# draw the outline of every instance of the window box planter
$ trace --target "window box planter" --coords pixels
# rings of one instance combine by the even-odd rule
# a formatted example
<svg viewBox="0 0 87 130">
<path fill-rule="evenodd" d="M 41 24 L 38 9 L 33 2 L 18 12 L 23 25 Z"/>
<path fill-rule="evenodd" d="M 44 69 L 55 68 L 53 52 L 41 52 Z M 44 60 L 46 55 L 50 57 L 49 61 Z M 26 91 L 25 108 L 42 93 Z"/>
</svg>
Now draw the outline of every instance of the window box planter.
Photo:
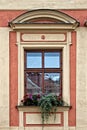
<svg viewBox="0 0 87 130">
<path fill-rule="evenodd" d="M 65 104 L 63 100 L 58 98 L 58 97 L 52 94 L 47 94 L 49 95 L 44 95 L 38 98 L 38 97 L 39 96 L 35 95 L 32 97 L 28 97 L 23 100 L 21 105 L 15 107 L 20 111 L 27 112 L 37 112 L 41 113 L 42 123 L 43 124 L 45 123 L 43 122 L 48 122 L 49 117 L 52 115 L 54 115 L 54 120 L 56 116 L 57 111 L 58 112 L 61 112 L 68 111 L 71 107 L 66 104 Z"/>
</svg>

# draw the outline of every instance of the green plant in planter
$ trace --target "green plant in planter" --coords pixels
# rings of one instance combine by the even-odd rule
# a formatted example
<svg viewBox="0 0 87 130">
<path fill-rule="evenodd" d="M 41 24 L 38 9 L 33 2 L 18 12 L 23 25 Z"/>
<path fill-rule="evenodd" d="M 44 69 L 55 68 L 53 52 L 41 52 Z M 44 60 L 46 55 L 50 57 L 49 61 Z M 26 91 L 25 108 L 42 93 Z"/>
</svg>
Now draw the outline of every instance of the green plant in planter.
<svg viewBox="0 0 87 130">
<path fill-rule="evenodd" d="M 39 105 L 41 109 L 42 123 L 43 125 L 46 120 L 46 123 L 48 123 L 48 120 L 52 113 L 53 115 L 54 113 L 54 120 L 56 116 L 57 105 L 58 106 L 63 106 L 63 101 L 60 99 L 58 100 L 57 96 L 52 94 L 47 94 L 49 95 L 45 95 L 40 98 L 38 105 Z"/>
</svg>

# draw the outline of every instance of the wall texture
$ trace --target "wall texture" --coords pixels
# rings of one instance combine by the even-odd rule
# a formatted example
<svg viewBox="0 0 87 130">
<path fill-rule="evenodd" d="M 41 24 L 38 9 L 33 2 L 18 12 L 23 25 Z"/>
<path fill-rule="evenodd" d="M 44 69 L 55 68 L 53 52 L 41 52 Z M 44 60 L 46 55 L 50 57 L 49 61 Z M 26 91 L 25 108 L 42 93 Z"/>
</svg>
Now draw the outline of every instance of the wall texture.
<svg viewBox="0 0 87 130">
<path fill-rule="evenodd" d="M 5 27 L 6 28 L 1 28 L 0 26 L 0 115 L 1 115 L 0 120 L 0 124 L 1 128 L 2 126 L 4 127 L 9 126 L 9 29 Z"/>
<path fill-rule="evenodd" d="M 22 9 L 23 10 L 36 9 L 40 9 L 38 8 L 43 9 L 48 9 L 46 8 L 51 9 L 86 9 L 87 7 L 87 1 L 85 0 L 57 0 L 59 1 L 55 0 L 48 0 L 50 1 L 46 0 L 42 1 L 44 0 L 36 0 L 38 1 L 34 0 L 27 0 L 25 3 L 25 0 L 17 1 L 19 0 L 12 1 L 14 0 L 7 0 L 9 1 L 5 0 L 0 0 L 0 9 L 4 9 L 7 10 L 5 9 L 10 10 L 8 9 L 12 10 L 14 9 L 18 10 Z"/>
<path fill-rule="evenodd" d="M 80 28 L 77 29 L 77 91 L 76 95 L 77 105 L 76 103 L 77 107 L 77 114 L 76 112 L 77 116 L 76 115 L 77 119 L 77 127 L 85 128 L 83 127 L 87 126 L 87 117 L 86 119 L 87 115 L 87 72 L 86 74 L 87 66 L 87 29 L 85 28 L 80 27 Z"/>
<path fill-rule="evenodd" d="M 80 26 L 76 29 L 74 33 L 72 33 L 72 44 L 74 45 L 71 45 L 70 50 L 72 53 L 71 58 L 72 56 L 71 66 L 73 66 L 76 71 L 76 72 L 72 70 L 72 72 L 71 79 L 72 77 L 71 84 L 72 88 L 71 89 L 71 105 L 73 105 L 73 109 L 70 111 L 69 116 L 70 117 L 69 124 L 70 127 L 66 129 L 69 130 L 86 130 L 87 128 L 87 72 L 87 27 L 84 26 L 84 24 L 87 19 L 87 0 L 63 0 L 59 1 L 55 0 L 31 0 L 33 1 L 28 0 L 25 3 L 25 0 L 18 1 L 18 0 L 12 1 L 14 0 L 0 0 L 0 130 L 8 130 L 12 129 L 13 130 L 24 129 L 23 127 L 18 129 L 19 123 L 18 121 L 19 119 L 18 111 L 13 107 L 16 106 L 18 97 L 15 98 L 15 96 L 18 92 L 18 88 L 15 88 L 15 83 L 18 87 L 17 75 L 18 77 L 18 70 L 17 66 L 18 62 L 18 59 L 17 54 L 18 56 L 16 41 L 16 32 L 12 32 L 11 28 L 9 27 L 8 26 L 8 22 L 9 22 L 21 14 L 24 13 L 29 10 L 38 9 L 56 9 L 61 11 L 69 15 L 74 18 L 80 22 Z M 63 130 L 62 126 L 61 128 L 59 127 L 60 128 L 55 128 L 55 130 Z M 32 127 L 31 129 L 33 130 L 37 129 L 36 127 Z M 74 62 L 72 61 L 76 61 L 76 65 Z M 11 105 L 10 102 L 14 102 Z M 53 129 L 49 127 L 49 130 Z M 15 112 L 16 114 L 18 116 L 15 116 Z M 25 128 L 26 130 L 29 128 Z M 38 130 L 41 129 L 39 127 Z M 13 74 L 15 73 L 16 75 Z M 71 120 L 73 119 L 74 121 Z"/>
</svg>

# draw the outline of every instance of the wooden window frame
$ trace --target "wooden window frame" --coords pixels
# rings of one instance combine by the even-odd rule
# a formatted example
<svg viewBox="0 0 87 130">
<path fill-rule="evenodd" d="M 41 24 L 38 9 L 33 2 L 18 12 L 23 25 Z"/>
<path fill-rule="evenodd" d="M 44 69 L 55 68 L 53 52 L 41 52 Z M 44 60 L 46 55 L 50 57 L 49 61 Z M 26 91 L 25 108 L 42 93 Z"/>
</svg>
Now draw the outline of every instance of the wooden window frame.
<svg viewBox="0 0 87 130">
<path fill-rule="evenodd" d="M 60 93 L 59 97 L 63 98 L 62 97 L 62 79 L 63 81 L 62 77 L 63 65 L 62 66 L 63 58 L 62 53 L 62 49 L 47 49 L 49 50 L 45 49 L 41 50 L 42 49 L 37 50 L 33 50 L 32 48 L 32 50 L 24 49 L 24 94 L 26 94 L 25 90 L 26 88 L 26 75 L 25 77 L 26 72 L 42 72 L 42 85 L 43 83 L 42 87 L 42 91 L 44 94 L 44 75 L 45 71 L 47 73 L 52 73 L 50 72 L 57 73 L 55 72 L 60 73 L 60 80 L 61 78 L 60 83 Z M 46 52 L 59 52 L 60 54 L 60 68 L 44 68 L 44 53 Z M 42 53 L 42 68 L 26 68 L 26 56 L 27 52 L 38 52 Z"/>
</svg>

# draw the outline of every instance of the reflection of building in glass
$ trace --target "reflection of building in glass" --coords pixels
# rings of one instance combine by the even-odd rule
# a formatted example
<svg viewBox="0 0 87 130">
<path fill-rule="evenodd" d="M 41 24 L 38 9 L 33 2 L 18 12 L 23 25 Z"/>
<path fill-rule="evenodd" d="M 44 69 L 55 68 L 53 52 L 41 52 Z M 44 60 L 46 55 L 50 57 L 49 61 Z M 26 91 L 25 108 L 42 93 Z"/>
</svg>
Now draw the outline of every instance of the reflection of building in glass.
<svg viewBox="0 0 87 130">
<path fill-rule="evenodd" d="M 30 74 L 26 74 L 26 78 L 27 76 L 26 81 L 26 88 L 27 94 L 31 93 L 32 94 L 39 94 L 37 93 L 41 94 L 41 87 L 39 86 L 41 86 L 40 82 L 41 84 L 40 77 L 41 77 L 40 74 L 36 73 L 28 73 Z"/>
<path fill-rule="evenodd" d="M 42 74 L 40 73 L 32 72 L 34 73 L 30 72 L 26 74 L 26 90 L 27 94 L 31 93 L 32 94 L 39 94 L 37 93 L 41 94 L 42 92 L 41 93 L 42 83 Z M 46 94 L 51 93 L 55 93 L 58 97 L 60 93 L 60 77 L 59 73 L 45 73 L 44 80 L 44 90 L 46 91 L 44 91 Z"/>
<path fill-rule="evenodd" d="M 60 76 L 58 74 L 52 73 L 50 74 L 46 74 L 45 81 L 44 82 L 45 86 L 45 90 L 47 94 L 50 93 L 54 93 L 59 96 L 60 92 Z M 48 76 L 47 77 L 47 75 L 48 75 Z"/>
</svg>

